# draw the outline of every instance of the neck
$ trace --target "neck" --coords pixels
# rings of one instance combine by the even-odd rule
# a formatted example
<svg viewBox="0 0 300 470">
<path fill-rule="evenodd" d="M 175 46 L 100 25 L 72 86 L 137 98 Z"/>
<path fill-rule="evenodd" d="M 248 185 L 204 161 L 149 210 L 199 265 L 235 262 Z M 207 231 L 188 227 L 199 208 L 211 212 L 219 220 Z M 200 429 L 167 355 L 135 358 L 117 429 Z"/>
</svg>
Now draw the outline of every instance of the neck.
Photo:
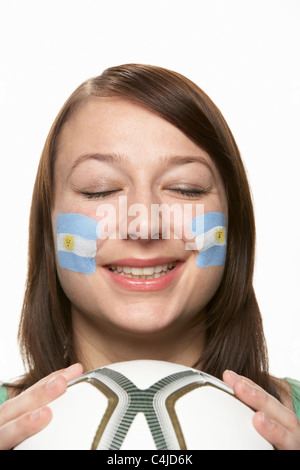
<svg viewBox="0 0 300 470">
<path fill-rule="evenodd" d="M 174 326 L 162 331 L 151 333 L 134 333 L 120 330 L 112 325 L 97 324 L 93 322 L 81 315 L 73 311 L 73 319 L 74 341 L 79 361 L 83 364 L 85 371 L 96 369 L 110 364 L 125 361 L 143 359 L 158 360 L 176 363 L 191 367 L 199 358 L 202 352 L 204 344 L 204 333 L 199 326 L 185 328 L 181 325 Z"/>
</svg>

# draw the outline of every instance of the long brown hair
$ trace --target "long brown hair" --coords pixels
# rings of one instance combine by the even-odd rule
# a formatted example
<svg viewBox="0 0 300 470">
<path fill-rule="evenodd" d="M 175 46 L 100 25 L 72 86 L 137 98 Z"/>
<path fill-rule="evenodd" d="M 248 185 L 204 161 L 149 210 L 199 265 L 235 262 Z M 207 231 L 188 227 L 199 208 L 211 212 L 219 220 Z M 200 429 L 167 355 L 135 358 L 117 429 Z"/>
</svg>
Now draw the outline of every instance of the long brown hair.
<svg viewBox="0 0 300 470">
<path fill-rule="evenodd" d="M 229 215 L 229 223 L 227 257 L 223 279 L 218 290 L 207 306 L 205 351 L 194 367 L 200 366 L 203 371 L 220 378 L 225 369 L 231 369 L 250 378 L 274 395 L 277 395 L 268 373 L 268 361 L 261 317 L 252 284 L 255 247 L 255 226 L 252 202 L 247 178 L 237 145 L 223 116 L 216 106 L 202 90 L 187 78 L 177 73 L 160 67 L 136 64 L 128 64 L 107 69 L 100 76 L 89 79 L 77 88 L 61 109 L 50 131 L 43 150 L 34 188 L 30 218 L 28 278 L 19 332 L 20 347 L 28 370 L 22 386 L 26 387 L 55 370 L 66 367 L 77 360 L 76 352 L 73 348 L 71 311 L 70 304 L 59 283 L 55 265 L 55 254 L 51 223 L 51 213 L 54 187 L 53 172 L 58 138 L 65 123 L 80 106 L 94 97 L 120 97 L 146 107 L 173 124 L 210 155 L 222 176 L 227 196 Z"/>
</svg>

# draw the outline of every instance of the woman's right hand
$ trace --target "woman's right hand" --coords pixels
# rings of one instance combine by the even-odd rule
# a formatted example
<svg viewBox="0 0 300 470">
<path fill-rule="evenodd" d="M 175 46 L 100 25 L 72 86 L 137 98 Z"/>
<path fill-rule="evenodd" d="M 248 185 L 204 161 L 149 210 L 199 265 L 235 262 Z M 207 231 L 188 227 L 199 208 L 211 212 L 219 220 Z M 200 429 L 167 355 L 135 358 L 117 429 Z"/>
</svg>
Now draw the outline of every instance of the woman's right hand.
<svg viewBox="0 0 300 470">
<path fill-rule="evenodd" d="M 44 378 L 17 396 L 6 401 L 0 407 L 0 450 L 9 450 L 13 448 L 30 436 L 42 430 L 50 421 L 52 417 L 51 410 L 46 405 L 63 394 L 66 390 L 68 382 L 80 376 L 83 372 L 83 368 L 81 364 L 74 364 L 68 368 L 57 371 Z"/>
</svg>

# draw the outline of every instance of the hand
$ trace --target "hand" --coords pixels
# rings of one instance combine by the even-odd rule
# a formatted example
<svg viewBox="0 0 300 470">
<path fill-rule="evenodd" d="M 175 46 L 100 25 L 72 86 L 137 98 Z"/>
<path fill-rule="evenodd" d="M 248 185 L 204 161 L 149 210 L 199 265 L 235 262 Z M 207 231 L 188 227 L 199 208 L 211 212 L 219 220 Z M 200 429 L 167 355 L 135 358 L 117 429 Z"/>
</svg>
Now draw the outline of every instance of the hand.
<svg viewBox="0 0 300 470">
<path fill-rule="evenodd" d="M 83 368 L 81 364 L 75 364 L 68 368 L 54 372 L 23 392 L 17 396 L 3 403 L 0 407 L 0 450 L 8 450 L 13 448 L 27 438 L 43 429 L 50 421 L 52 417 L 50 408 L 46 406 L 47 404 L 63 394 L 66 390 L 68 382 L 80 376 L 83 372 Z"/>
<path fill-rule="evenodd" d="M 225 371 L 223 375 L 223 381 L 233 388 L 235 395 L 242 401 L 256 411 L 253 420 L 253 424 L 257 431 L 278 450 L 300 450 L 300 423 L 295 413 L 283 405 L 275 398 L 269 394 L 260 387 L 250 380 L 231 371 Z"/>
</svg>

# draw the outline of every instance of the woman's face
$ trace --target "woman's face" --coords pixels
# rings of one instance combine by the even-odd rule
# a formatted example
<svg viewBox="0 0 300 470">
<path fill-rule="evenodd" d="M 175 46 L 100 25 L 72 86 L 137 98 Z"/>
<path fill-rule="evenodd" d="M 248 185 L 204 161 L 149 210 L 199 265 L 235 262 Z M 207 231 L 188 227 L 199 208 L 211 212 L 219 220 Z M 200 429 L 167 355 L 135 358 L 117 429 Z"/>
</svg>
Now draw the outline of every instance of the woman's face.
<svg viewBox="0 0 300 470">
<path fill-rule="evenodd" d="M 197 250 L 187 249 L 186 227 L 197 214 L 197 210 L 204 205 L 204 213 L 215 212 L 227 215 L 227 204 L 222 180 L 211 158 L 177 128 L 147 109 L 127 101 L 116 98 L 93 98 L 79 109 L 65 125 L 60 136 L 55 167 L 55 202 L 53 212 L 53 233 L 56 241 L 57 217 L 63 214 L 81 214 L 98 222 L 104 214 L 103 208 L 111 208 L 116 217 L 115 237 L 112 232 L 95 241 L 94 269 L 89 273 L 79 272 L 63 267 L 57 262 L 58 275 L 62 286 L 71 303 L 74 318 L 84 318 L 86 322 L 96 326 L 107 326 L 123 332 L 143 334 L 156 333 L 174 328 L 183 329 L 191 325 L 217 290 L 223 274 L 223 265 L 200 267 L 196 264 L 199 254 Z M 179 212 L 188 214 L 182 222 L 179 216 L 169 218 L 170 232 L 163 235 L 163 223 L 153 222 L 150 211 L 162 204 L 169 208 L 176 203 Z M 103 217 L 99 234 L 107 233 L 110 226 Z"/>
</svg>

